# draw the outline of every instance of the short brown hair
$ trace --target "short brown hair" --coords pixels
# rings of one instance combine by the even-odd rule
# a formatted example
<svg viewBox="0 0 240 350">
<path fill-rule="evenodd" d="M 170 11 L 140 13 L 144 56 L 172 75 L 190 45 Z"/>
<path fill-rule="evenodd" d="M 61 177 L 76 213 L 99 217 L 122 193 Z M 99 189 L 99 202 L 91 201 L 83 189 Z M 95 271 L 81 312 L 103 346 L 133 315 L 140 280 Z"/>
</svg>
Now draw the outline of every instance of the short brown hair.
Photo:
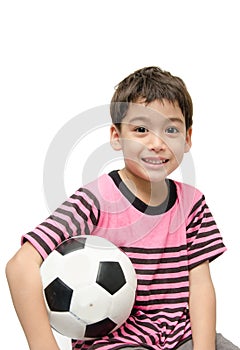
<svg viewBox="0 0 240 350">
<path fill-rule="evenodd" d="M 182 79 L 176 76 L 155 66 L 151 66 L 140 69 L 131 74 L 119 83 L 111 100 L 110 111 L 113 124 L 120 128 L 122 120 L 125 116 L 128 109 L 129 103 L 136 103 L 139 99 L 143 99 L 147 104 L 155 100 L 163 101 L 165 99 L 173 103 L 177 102 L 185 118 L 186 128 L 188 131 L 192 124 L 193 106 L 191 97 Z"/>
</svg>

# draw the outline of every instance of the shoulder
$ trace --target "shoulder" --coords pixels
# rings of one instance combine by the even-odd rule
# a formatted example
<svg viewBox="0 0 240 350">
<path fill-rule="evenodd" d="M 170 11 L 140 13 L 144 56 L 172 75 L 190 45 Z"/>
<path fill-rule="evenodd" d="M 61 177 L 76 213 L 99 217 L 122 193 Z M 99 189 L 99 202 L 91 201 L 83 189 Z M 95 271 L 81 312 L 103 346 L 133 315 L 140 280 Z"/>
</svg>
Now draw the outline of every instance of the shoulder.
<svg viewBox="0 0 240 350">
<path fill-rule="evenodd" d="M 102 174 L 104 175 L 101 175 L 97 178 L 94 181 L 90 182 L 82 187 L 81 190 L 87 191 L 92 194 L 95 198 L 99 200 L 99 202 L 112 202 L 118 200 L 121 195 L 121 191 L 118 191 L 117 187 L 111 177 L 107 174 Z"/>
<path fill-rule="evenodd" d="M 177 196 L 178 210 L 179 208 L 182 213 L 184 213 L 185 218 L 189 217 L 190 216 L 195 212 L 197 212 L 200 207 L 206 206 L 205 197 L 203 193 L 197 188 L 191 185 L 180 182 L 173 180 L 172 181 L 174 182 L 176 189 Z"/>
<path fill-rule="evenodd" d="M 194 202 L 204 197 L 204 194 L 197 188 L 195 186 L 184 183 L 178 181 L 172 180 L 174 183 L 176 187 L 177 197 L 182 200 L 185 200 Z"/>
</svg>

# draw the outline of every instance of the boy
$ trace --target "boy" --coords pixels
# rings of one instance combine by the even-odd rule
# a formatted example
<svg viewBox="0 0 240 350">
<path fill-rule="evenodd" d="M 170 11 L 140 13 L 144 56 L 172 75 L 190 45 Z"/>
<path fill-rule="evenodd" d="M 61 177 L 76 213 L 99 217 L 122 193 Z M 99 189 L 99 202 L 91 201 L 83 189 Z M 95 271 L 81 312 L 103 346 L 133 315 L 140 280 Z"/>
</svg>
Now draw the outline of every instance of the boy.
<svg viewBox="0 0 240 350">
<path fill-rule="evenodd" d="M 27 338 L 31 350 L 59 350 L 50 326 L 43 298 L 39 269 L 43 260 L 60 243 L 72 235 L 87 234 L 99 235 L 108 239 L 123 249 L 130 258 L 136 270 L 138 281 L 136 301 L 130 317 L 118 330 L 100 339 L 84 342 L 77 340 L 72 341 L 73 349 L 118 349 L 122 348 L 175 349 L 214 350 L 217 342 L 217 349 L 238 349 L 220 335 L 216 335 L 215 294 L 208 263 L 224 252 L 225 248 L 215 222 L 201 192 L 192 187 L 166 178 L 180 165 L 184 154 L 191 148 L 192 120 L 192 101 L 184 83 L 181 79 L 156 67 L 146 67 L 135 72 L 122 81 L 118 86 L 112 99 L 110 109 L 113 124 L 110 129 L 110 136 L 112 148 L 123 151 L 125 165 L 123 169 L 102 176 L 79 190 L 58 208 L 47 220 L 22 237 L 22 247 L 8 263 L 6 271 L 15 308 Z M 15 289 L 16 284 L 21 288 Z"/>
</svg>

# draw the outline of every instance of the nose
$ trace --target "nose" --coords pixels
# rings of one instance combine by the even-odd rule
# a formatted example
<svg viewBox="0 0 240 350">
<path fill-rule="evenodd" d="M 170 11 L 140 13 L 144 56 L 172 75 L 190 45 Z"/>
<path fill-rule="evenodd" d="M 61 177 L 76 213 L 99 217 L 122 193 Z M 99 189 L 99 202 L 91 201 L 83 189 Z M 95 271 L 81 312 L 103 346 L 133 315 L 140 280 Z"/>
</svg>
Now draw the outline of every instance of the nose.
<svg viewBox="0 0 240 350">
<path fill-rule="evenodd" d="M 158 152 L 166 147 L 166 146 L 162 138 L 158 135 L 157 134 L 151 133 L 148 146 L 149 150 L 154 150 L 152 151 Z"/>
</svg>

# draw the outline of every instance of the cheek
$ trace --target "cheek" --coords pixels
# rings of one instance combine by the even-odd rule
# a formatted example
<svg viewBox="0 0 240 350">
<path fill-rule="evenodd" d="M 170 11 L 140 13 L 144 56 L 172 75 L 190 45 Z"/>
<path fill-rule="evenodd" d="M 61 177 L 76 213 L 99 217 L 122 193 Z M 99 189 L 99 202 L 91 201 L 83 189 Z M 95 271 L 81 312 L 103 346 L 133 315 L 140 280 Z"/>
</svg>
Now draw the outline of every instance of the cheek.
<svg viewBox="0 0 240 350">
<path fill-rule="evenodd" d="M 136 141 L 124 139 L 122 143 L 122 149 L 123 153 L 125 156 L 129 156 L 133 157 L 138 155 L 142 150 L 144 147 L 141 143 Z"/>
<path fill-rule="evenodd" d="M 167 145 L 172 154 L 175 158 L 178 163 L 180 163 L 182 161 L 185 151 L 185 140 L 183 139 L 179 139 L 177 140 L 170 140 Z"/>
</svg>

